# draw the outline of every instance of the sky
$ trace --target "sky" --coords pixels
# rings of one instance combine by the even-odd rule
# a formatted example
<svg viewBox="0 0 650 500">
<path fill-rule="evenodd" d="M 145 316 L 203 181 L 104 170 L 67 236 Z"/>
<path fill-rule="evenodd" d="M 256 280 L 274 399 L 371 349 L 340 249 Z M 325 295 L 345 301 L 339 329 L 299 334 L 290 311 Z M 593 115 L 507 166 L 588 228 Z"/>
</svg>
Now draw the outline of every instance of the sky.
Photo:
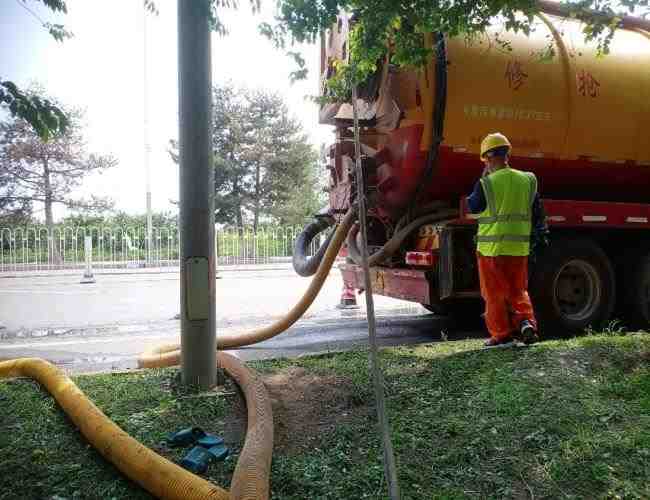
<svg viewBox="0 0 650 500">
<path fill-rule="evenodd" d="M 114 154 L 120 165 L 102 174 L 89 176 L 75 195 L 86 196 L 93 194 L 113 197 L 117 209 L 133 213 L 145 213 L 146 181 L 144 154 L 145 39 L 142 0 L 67 0 L 68 14 L 57 16 L 37 2 L 28 0 L 26 5 L 44 21 L 63 24 L 75 37 L 62 43 L 55 42 L 36 18 L 22 7 L 22 0 L 0 0 L 0 78 L 12 80 L 25 88 L 35 81 L 43 84 L 49 93 L 67 105 L 83 107 L 86 111 L 86 136 L 89 152 Z M 292 114 L 302 123 L 315 147 L 332 140 L 331 130 L 318 124 L 318 109 L 307 97 L 318 94 L 318 49 L 314 45 L 297 47 L 308 63 L 309 79 L 291 85 L 288 76 L 295 67 L 293 62 L 257 32 L 258 23 L 272 20 L 274 2 L 265 0 L 261 14 L 253 15 L 247 2 L 242 2 L 239 11 L 224 11 L 223 18 L 231 33 L 228 37 L 212 36 L 212 76 L 214 84 L 230 81 L 238 85 L 281 92 Z M 168 200 L 178 198 L 178 167 L 168 158 L 167 149 L 169 140 L 178 136 L 177 51 L 176 0 L 157 0 L 159 16 L 146 15 L 146 50 L 148 121 L 152 201 L 153 210 L 175 210 Z M 64 216 L 65 209 L 57 207 L 55 217 Z"/>
</svg>

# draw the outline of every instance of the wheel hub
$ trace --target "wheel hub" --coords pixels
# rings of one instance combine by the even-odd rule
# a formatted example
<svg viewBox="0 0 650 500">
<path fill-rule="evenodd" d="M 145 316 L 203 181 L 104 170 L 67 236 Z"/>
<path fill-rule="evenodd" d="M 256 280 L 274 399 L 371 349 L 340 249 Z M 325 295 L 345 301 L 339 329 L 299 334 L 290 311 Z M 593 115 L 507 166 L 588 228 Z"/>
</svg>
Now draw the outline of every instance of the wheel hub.
<svg viewBox="0 0 650 500">
<path fill-rule="evenodd" d="M 566 319 L 573 321 L 581 321 L 589 318 L 600 304 L 601 300 L 601 282 L 597 269 L 590 263 L 583 260 L 573 260 L 566 263 L 560 270 L 556 277 L 554 287 L 554 298 L 555 306 Z"/>
</svg>

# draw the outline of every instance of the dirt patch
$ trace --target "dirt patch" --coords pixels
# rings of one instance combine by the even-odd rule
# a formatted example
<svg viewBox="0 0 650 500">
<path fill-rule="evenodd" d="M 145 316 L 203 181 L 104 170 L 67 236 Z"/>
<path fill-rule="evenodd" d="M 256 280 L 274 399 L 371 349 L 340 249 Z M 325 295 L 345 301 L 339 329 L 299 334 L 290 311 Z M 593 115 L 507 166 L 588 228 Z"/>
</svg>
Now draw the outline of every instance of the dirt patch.
<svg viewBox="0 0 650 500">
<path fill-rule="evenodd" d="M 631 373 L 635 372 L 639 369 L 647 367 L 650 363 L 650 349 L 645 348 L 637 351 L 626 352 L 620 361 L 619 364 L 623 372 L 627 373 Z"/>
<path fill-rule="evenodd" d="M 367 416 L 369 409 L 363 400 L 356 394 L 350 381 L 342 377 L 328 375 L 324 376 L 307 372 L 302 368 L 294 367 L 263 377 L 272 404 L 274 423 L 274 449 L 282 453 L 289 454 L 298 453 L 312 446 L 313 442 L 330 432 L 339 424 Z M 231 414 L 226 419 L 226 440 L 232 444 L 242 441 L 245 435 L 246 415 L 245 404 L 241 398 L 234 398 Z"/>
<path fill-rule="evenodd" d="M 625 373 L 632 373 L 639 369 L 647 366 L 650 361 L 650 349 L 645 348 L 641 348 L 637 350 L 619 351 L 614 351 L 606 349 L 595 350 L 583 349 L 564 351 L 560 351 L 554 354 L 554 359 L 560 368 L 582 375 L 586 375 L 601 372 L 606 369 L 615 368 L 620 370 Z"/>
</svg>

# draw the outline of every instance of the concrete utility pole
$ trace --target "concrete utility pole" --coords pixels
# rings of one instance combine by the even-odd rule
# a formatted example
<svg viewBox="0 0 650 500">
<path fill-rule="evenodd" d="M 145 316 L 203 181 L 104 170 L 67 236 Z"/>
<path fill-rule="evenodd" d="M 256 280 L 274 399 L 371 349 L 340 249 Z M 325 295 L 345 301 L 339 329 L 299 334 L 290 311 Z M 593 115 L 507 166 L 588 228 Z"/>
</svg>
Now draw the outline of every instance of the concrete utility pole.
<svg viewBox="0 0 650 500">
<path fill-rule="evenodd" d="M 204 0 L 178 0 L 179 108 L 180 194 L 181 278 L 181 367 L 183 383 L 204 390 L 213 387 L 216 382 L 215 264 L 214 231 L 214 178 L 211 149 L 211 60 L 210 31 L 208 23 L 208 2 Z"/>
</svg>

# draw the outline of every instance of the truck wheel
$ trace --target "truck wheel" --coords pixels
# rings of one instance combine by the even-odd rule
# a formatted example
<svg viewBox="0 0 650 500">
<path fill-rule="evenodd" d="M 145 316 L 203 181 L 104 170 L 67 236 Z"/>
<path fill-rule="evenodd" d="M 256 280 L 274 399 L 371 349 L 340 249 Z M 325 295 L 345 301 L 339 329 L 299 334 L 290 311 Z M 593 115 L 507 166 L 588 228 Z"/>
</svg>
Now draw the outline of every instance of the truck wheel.
<svg viewBox="0 0 650 500">
<path fill-rule="evenodd" d="M 542 333 L 548 336 L 562 336 L 577 333 L 590 326 L 597 328 L 603 325 L 610 317 L 614 308 L 616 292 L 614 271 L 608 257 L 595 242 L 588 240 L 555 240 L 540 257 L 533 269 L 529 288 Z"/>
<path fill-rule="evenodd" d="M 622 281 L 619 285 L 619 296 L 621 313 L 629 326 L 633 328 L 646 328 L 650 323 L 650 251 L 647 249 L 628 256 L 623 263 L 621 271 Z"/>
</svg>

